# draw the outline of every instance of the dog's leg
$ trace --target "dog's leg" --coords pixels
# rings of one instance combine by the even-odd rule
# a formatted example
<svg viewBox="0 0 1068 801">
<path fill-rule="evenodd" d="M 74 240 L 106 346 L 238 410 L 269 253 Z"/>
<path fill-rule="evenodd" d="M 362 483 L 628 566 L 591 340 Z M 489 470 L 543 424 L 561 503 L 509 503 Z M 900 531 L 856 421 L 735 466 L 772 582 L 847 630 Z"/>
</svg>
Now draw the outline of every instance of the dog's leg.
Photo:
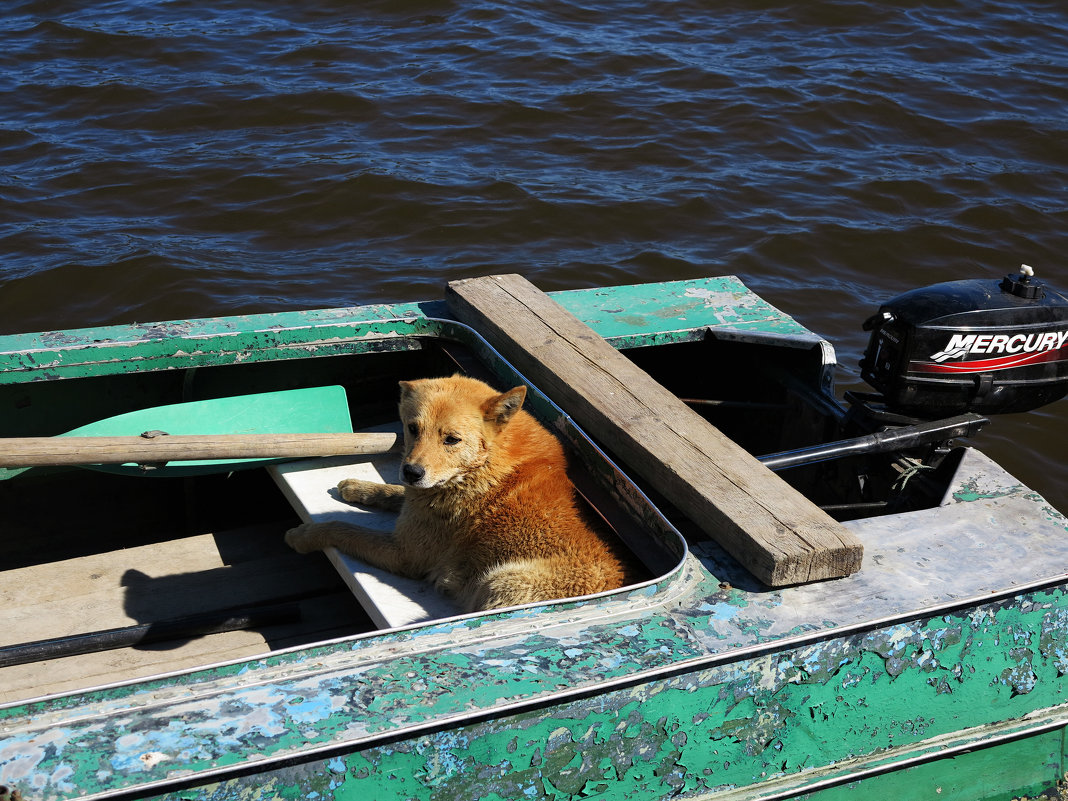
<svg viewBox="0 0 1068 801">
<path fill-rule="evenodd" d="M 300 554 L 332 547 L 375 566 L 399 575 L 421 579 L 426 572 L 426 566 L 418 559 L 413 559 L 410 553 L 399 545 L 391 534 L 386 534 L 339 521 L 329 521 L 320 523 L 306 523 L 286 531 L 285 542 Z"/>
<path fill-rule="evenodd" d="M 376 507 L 395 512 L 399 511 L 403 503 L 405 487 L 403 485 L 385 484 L 359 479 L 345 479 L 338 484 L 338 489 L 343 500 L 347 502 Z"/>
</svg>

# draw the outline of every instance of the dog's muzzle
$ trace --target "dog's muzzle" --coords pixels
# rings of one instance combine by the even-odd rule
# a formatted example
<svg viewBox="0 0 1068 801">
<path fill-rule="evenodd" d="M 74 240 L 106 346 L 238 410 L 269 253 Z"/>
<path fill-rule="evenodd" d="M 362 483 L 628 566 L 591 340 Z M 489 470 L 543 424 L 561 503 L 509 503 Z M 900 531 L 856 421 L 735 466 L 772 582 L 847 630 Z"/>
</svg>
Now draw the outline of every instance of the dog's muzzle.
<svg viewBox="0 0 1068 801">
<path fill-rule="evenodd" d="M 414 485 L 423 479 L 426 473 L 425 468 L 419 465 L 410 463 L 405 463 L 402 467 L 402 477 L 405 483 Z"/>
</svg>

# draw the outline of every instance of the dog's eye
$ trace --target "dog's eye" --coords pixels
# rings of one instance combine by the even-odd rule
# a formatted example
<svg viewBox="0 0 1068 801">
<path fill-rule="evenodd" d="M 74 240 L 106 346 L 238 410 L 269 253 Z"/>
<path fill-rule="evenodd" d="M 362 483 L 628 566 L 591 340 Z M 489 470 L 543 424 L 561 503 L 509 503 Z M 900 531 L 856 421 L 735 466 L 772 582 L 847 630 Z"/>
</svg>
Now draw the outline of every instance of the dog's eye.
<svg viewBox="0 0 1068 801">
<path fill-rule="evenodd" d="M 417 424 L 412 423 L 407 426 L 408 432 L 413 436 L 418 436 L 419 429 Z"/>
<path fill-rule="evenodd" d="M 443 440 L 444 444 L 449 446 L 458 444 L 462 441 L 460 437 L 453 435 L 446 435 Z"/>
</svg>

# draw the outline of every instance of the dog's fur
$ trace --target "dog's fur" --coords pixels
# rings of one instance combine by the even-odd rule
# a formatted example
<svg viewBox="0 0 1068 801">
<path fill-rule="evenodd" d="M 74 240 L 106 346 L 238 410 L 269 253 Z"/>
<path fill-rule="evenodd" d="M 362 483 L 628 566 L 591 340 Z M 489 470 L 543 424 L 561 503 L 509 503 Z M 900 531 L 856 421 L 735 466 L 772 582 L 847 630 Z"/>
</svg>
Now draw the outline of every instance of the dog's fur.
<svg viewBox="0 0 1068 801">
<path fill-rule="evenodd" d="M 351 478 L 337 485 L 343 500 L 400 511 L 392 536 L 340 522 L 313 523 L 296 527 L 285 534 L 287 543 L 301 553 L 332 546 L 372 564 L 403 576 L 427 579 L 472 611 L 588 594 L 617 588 L 632 580 L 622 555 L 592 527 L 566 474 L 565 454 L 559 441 L 522 408 L 527 388 L 520 386 L 501 394 L 481 381 L 461 376 L 401 382 L 400 415 L 405 434 L 400 486 Z"/>
</svg>

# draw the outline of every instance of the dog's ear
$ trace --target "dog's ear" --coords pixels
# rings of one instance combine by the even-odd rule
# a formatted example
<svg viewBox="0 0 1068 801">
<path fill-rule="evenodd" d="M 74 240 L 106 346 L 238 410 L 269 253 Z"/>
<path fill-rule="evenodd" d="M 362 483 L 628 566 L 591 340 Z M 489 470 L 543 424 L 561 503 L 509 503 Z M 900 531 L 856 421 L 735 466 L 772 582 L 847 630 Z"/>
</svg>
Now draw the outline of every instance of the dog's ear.
<svg viewBox="0 0 1068 801">
<path fill-rule="evenodd" d="M 411 395 L 415 390 L 414 381 L 405 381 L 403 380 L 398 382 L 400 389 L 400 399 L 403 400 Z"/>
<path fill-rule="evenodd" d="M 495 425 L 499 428 L 503 428 L 514 415 L 522 406 L 525 399 L 527 388 L 521 385 L 499 395 L 493 396 L 482 405 L 483 419 Z"/>
</svg>

